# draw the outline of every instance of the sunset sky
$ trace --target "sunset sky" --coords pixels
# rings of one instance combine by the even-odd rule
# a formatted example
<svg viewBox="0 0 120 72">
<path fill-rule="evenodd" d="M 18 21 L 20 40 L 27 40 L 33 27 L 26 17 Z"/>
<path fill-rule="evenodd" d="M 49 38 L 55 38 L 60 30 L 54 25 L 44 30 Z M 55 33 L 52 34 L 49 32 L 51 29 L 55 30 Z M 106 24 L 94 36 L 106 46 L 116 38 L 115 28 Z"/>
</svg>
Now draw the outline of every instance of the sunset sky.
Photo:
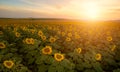
<svg viewBox="0 0 120 72">
<path fill-rule="evenodd" d="M 18 18 L 27 18 L 31 17 L 36 18 L 61 18 L 78 19 L 101 19 L 105 20 L 114 19 L 120 19 L 120 0 L 0 0 L 0 17 Z"/>
</svg>

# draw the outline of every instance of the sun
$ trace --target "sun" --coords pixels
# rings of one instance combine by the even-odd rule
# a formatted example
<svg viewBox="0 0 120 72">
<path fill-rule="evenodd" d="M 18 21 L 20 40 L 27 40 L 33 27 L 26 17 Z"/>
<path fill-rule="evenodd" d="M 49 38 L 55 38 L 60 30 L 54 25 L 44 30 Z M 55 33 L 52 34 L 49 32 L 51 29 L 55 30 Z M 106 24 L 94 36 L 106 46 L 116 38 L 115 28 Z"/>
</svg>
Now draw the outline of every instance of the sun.
<svg viewBox="0 0 120 72">
<path fill-rule="evenodd" d="M 86 19 L 94 19 L 94 20 L 98 19 L 99 15 L 99 8 L 97 4 L 98 3 L 92 2 L 88 2 L 84 3 L 82 7 L 83 7 L 83 13 Z"/>
</svg>

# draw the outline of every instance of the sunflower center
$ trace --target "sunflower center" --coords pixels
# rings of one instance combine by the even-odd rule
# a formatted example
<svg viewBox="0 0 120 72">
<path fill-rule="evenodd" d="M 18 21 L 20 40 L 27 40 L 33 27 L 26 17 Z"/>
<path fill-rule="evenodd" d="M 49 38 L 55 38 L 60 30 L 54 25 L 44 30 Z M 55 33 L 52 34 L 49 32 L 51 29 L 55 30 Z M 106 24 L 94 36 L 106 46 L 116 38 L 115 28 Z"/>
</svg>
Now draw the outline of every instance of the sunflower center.
<svg viewBox="0 0 120 72">
<path fill-rule="evenodd" d="M 8 66 L 10 66 L 13 65 L 9 62 L 6 62 L 7 67 Z"/>
<path fill-rule="evenodd" d="M 51 39 L 51 41 L 54 41 L 54 39 Z"/>
<path fill-rule="evenodd" d="M 27 41 L 30 42 L 30 40 Z"/>
<path fill-rule="evenodd" d="M 61 59 L 63 57 L 60 55 L 55 56 L 58 58 L 56 59 Z"/>
<path fill-rule="evenodd" d="M 50 49 L 49 48 L 45 48 L 44 51 L 46 52 L 50 52 Z"/>
<path fill-rule="evenodd" d="M 3 47 L 3 44 L 0 44 L 0 47 Z"/>
<path fill-rule="evenodd" d="M 98 54 L 96 57 L 97 58 L 99 58 Z"/>
</svg>

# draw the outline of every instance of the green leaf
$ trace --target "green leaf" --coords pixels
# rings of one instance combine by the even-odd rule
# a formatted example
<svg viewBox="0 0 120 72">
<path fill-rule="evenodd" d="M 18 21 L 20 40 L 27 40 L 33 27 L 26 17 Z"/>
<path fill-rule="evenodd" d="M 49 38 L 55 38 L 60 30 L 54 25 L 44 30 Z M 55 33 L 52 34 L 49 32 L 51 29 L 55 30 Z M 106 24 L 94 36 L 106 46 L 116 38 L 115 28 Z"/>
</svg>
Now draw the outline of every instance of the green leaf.
<svg viewBox="0 0 120 72">
<path fill-rule="evenodd" d="M 91 69 L 87 69 L 83 72 L 95 72 L 95 71 Z"/>
<path fill-rule="evenodd" d="M 42 63 L 39 67 L 38 65 L 38 72 L 46 72 L 48 70 L 48 66 L 43 64 Z"/>
<path fill-rule="evenodd" d="M 35 62 L 37 64 L 42 64 L 43 62 L 41 59 L 41 57 L 38 57 Z"/>
<path fill-rule="evenodd" d="M 76 69 L 82 71 L 84 68 L 85 67 L 81 64 L 76 64 Z"/>
<path fill-rule="evenodd" d="M 112 71 L 114 72 L 120 72 L 120 69 L 116 69 L 114 70 Z"/>
<path fill-rule="evenodd" d="M 20 67 L 22 68 L 18 71 L 21 72 L 27 72 L 28 70 L 28 68 L 26 67 Z"/>
<path fill-rule="evenodd" d="M 72 69 L 76 66 L 68 60 L 66 59 L 64 59 L 64 60 L 60 62 L 60 65 L 68 69 Z"/>
<path fill-rule="evenodd" d="M 93 66 L 87 62 L 85 62 L 81 64 L 86 68 L 91 68 Z"/>
<path fill-rule="evenodd" d="M 52 66 L 51 65 L 48 69 L 48 72 L 56 72 L 56 68 Z"/>
<path fill-rule="evenodd" d="M 45 63 L 50 64 L 52 64 L 54 62 L 54 58 L 51 56 L 49 56 L 45 61 Z"/>
<path fill-rule="evenodd" d="M 30 58 L 28 61 L 28 64 L 32 64 L 33 63 L 35 59 L 34 58 Z"/>
<path fill-rule="evenodd" d="M 98 72 L 103 72 L 103 71 L 100 64 L 97 62 L 96 63 L 92 63 L 94 69 Z"/>
<path fill-rule="evenodd" d="M 56 68 L 57 72 L 65 72 L 65 70 L 63 66 L 60 65 L 56 66 Z"/>
</svg>

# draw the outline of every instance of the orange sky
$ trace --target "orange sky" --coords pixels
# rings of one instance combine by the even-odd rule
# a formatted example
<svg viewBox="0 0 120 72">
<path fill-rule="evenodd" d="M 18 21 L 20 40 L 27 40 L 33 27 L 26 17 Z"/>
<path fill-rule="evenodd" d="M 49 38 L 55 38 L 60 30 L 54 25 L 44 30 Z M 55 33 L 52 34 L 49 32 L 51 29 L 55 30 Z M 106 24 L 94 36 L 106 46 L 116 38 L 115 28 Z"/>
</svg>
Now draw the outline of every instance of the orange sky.
<svg viewBox="0 0 120 72">
<path fill-rule="evenodd" d="M 26 18 L 30 17 L 39 18 L 61 18 L 78 19 L 90 19 L 93 18 L 89 16 L 94 16 L 94 19 L 103 20 L 116 19 L 120 19 L 120 0 L 0 0 L 0 17 L 4 17 L 21 18 Z M 88 5 L 91 3 L 92 6 Z"/>
</svg>

